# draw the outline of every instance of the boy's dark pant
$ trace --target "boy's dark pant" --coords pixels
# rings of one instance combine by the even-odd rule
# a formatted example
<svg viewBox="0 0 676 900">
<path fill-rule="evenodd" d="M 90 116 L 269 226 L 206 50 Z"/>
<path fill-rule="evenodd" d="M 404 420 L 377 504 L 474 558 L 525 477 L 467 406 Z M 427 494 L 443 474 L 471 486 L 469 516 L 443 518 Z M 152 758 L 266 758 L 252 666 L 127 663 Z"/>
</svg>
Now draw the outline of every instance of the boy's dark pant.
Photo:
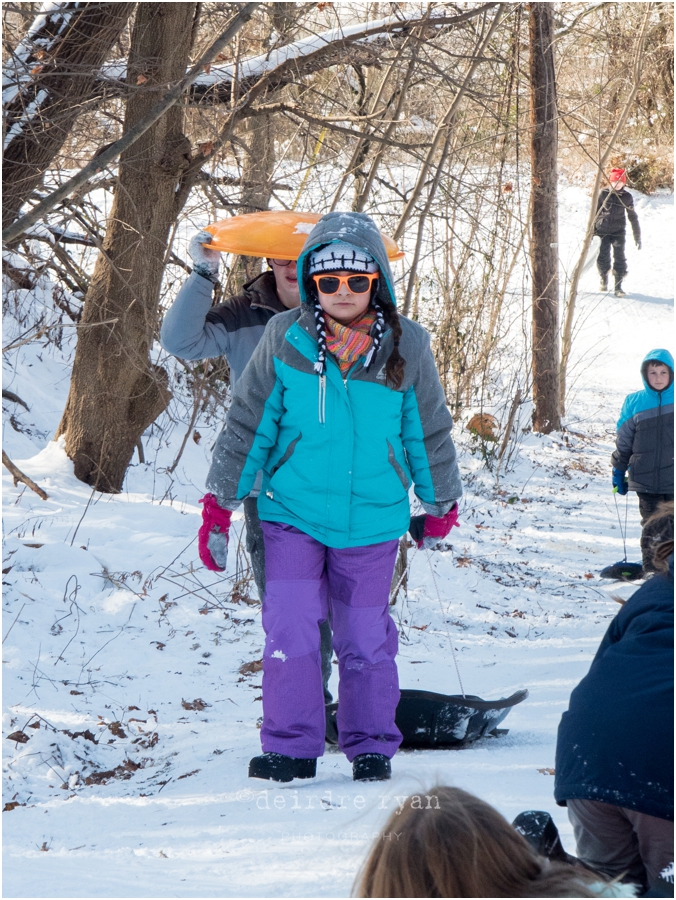
<svg viewBox="0 0 676 900">
<path fill-rule="evenodd" d="M 625 880 L 644 886 L 656 884 L 661 871 L 673 861 L 674 822 L 598 801 L 574 799 L 567 801 L 568 815 L 574 831 L 578 858 L 589 867 L 611 878 L 621 877 Z"/>
<path fill-rule="evenodd" d="M 257 498 L 248 496 L 243 502 L 243 506 L 246 526 L 246 549 L 250 556 L 254 579 L 262 604 L 265 592 L 265 556 L 264 539 L 260 521 L 257 510 Z M 333 697 L 329 690 L 328 685 L 332 671 L 332 658 L 333 654 L 332 635 L 329 619 L 320 624 L 322 678 L 325 702 L 331 704 Z"/>
<path fill-rule="evenodd" d="M 623 278 L 627 273 L 628 269 L 625 253 L 625 233 L 605 235 L 601 236 L 601 244 L 597 260 L 597 267 L 600 275 L 605 276 L 611 270 L 611 247 L 614 255 L 613 274 L 619 279 Z"/>
<path fill-rule="evenodd" d="M 655 543 L 659 541 L 659 536 L 657 536 L 646 533 L 645 524 L 650 517 L 656 510 L 660 503 L 674 500 L 674 494 L 662 494 L 642 493 L 637 493 L 639 501 L 639 506 L 642 530 L 641 541 L 642 563 L 644 571 L 649 572 L 654 572 L 655 568 L 652 559 L 652 554 Z"/>
</svg>

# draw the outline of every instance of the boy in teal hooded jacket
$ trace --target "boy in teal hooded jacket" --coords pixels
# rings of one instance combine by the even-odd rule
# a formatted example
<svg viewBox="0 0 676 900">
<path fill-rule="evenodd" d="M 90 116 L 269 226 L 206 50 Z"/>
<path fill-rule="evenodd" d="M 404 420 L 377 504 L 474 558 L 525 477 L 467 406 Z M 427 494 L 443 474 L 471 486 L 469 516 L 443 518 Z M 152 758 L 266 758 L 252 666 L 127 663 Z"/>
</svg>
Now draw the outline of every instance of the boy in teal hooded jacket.
<svg viewBox="0 0 676 900">
<path fill-rule="evenodd" d="M 674 363 L 672 354 L 667 349 L 654 349 L 647 354 L 641 365 L 641 374 L 644 385 L 643 390 L 629 394 L 625 399 L 617 426 L 616 448 L 612 455 L 613 474 L 612 481 L 614 489 L 623 496 L 630 490 L 638 494 L 642 527 L 662 501 L 674 500 L 674 413 L 673 409 L 674 389 Z M 641 539 L 644 572 L 654 572 L 649 537 L 643 532 Z"/>
<path fill-rule="evenodd" d="M 230 514 L 251 491 L 258 470 L 264 473 L 258 508 L 265 536 L 267 589 L 262 613 L 267 645 L 264 653 L 262 755 L 251 761 L 250 776 L 280 780 L 313 776 L 324 746 L 324 710 L 321 688 L 318 623 L 331 614 L 340 677 L 339 744 L 352 763 L 355 780 L 386 778 L 401 737 L 393 720 L 399 696 L 396 668 L 397 633 L 388 611 L 389 587 L 399 539 L 410 522 L 409 489 L 412 485 L 426 513 L 423 541 L 428 545 L 446 535 L 457 519 L 456 507 L 462 492 L 451 431 L 452 423 L 425 329 L 397 313 L 392 274 L 380 234 L 369 216 L 356 213 L 331 213 L 323 217 L 310 234 L 298 262 L 301 308 L 274 316 L 237 386 L 225 427 L 216 444 L 208 481 L 200 551 L 207 564 L 222 553 Z"/>
</svg>

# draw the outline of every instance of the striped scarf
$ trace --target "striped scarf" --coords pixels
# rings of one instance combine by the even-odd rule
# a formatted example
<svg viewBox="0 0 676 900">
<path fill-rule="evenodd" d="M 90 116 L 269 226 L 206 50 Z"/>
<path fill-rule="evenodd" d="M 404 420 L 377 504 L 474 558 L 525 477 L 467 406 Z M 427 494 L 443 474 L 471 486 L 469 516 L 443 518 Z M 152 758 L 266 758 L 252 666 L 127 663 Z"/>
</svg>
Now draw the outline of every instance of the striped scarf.
<svg viewBox="0 0 676 900">
<path fill-rule="evenodd" d="M 359 357 L 367 355 L 373 344 L 373 339 L 369 333 L 376 320 L 376 311 L 369 307 L 363 314 L 354 320 L 348 325 L 342 325 L 325 313 L 324 316 L 326 324 L 327 338 L 326 344 L 329 351 L 336 359 L 340 368 L 341 374 L 345 374 Z"/>
</svg>

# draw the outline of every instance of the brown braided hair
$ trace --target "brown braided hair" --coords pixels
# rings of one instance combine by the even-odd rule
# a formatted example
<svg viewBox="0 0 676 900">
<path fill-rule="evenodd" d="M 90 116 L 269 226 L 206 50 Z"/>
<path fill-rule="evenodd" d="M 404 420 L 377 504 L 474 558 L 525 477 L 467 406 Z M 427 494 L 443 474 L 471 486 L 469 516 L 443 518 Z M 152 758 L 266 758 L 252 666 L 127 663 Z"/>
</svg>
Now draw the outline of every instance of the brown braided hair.
<svg viewBox="0 0 676 900">
<path fill-rule="evenodd" d="M 403 381 L 406 362 L 399 352 L 399 345 L 402 334 L 402 330 L 399 315 L 395 306 L 391 301 L 380 296 L 377 301 L 382 311 L 384 320 L 390 327 L 392 331 L 394 346 L 388 358 L 385 369 L 386 381 L 391 382 L 395 389 L 399 389 Z"/>
</svg>

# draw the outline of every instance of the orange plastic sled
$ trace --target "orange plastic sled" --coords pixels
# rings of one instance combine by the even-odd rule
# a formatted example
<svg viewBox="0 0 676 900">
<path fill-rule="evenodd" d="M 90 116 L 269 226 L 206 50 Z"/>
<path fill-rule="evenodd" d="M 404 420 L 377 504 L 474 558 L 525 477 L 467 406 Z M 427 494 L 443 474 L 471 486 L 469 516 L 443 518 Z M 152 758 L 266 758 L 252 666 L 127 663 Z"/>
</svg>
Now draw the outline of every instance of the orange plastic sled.
<svg viewBox="0 0 676 900">
<path fill-rule="evenodd" d="M 297 259 L 308 236 L 314 226 L 321 218 L 321 214 L 267 210 L 254 213 L 235 216 L 226 220 L 209 225 L 205 230 L 213 235 L 213 240 L 208 246 L 213 249 L 240 255 L 284 259 Z M 390 237 L 381 233 L 388 257 L 391 261 L 401 259 L 405 255 Z"/>
</svg>

